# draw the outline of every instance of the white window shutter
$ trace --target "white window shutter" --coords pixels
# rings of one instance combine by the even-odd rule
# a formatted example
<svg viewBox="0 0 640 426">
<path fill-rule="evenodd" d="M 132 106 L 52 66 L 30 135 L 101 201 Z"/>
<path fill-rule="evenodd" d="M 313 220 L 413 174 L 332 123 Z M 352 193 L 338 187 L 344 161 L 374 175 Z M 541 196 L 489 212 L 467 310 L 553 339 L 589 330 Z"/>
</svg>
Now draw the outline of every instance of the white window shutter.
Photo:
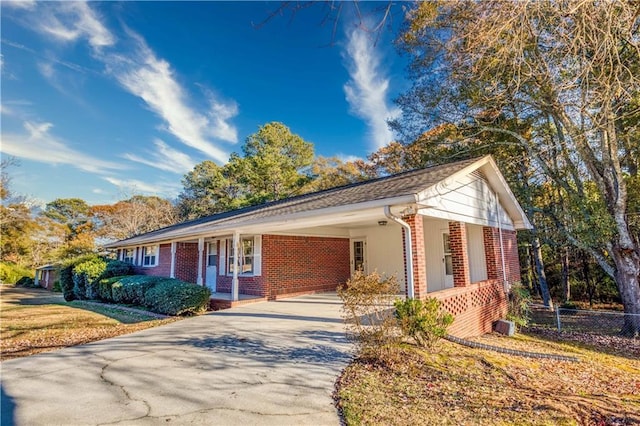
<svg viewBox="0 0 640 426">
<path fill-rule="evenodd" d="M 260 276 L 261 274 L 262 259 L 261 252 L 262 251 L 261 244 L 262 239 L 260 234 L 259 235 L 254 236 L 254 248 L 253 259 L 254 263 L 253 268 L 253 276 Z"/>
<path fill-rule="evenodd" d="M 226 239 L 222 239 L 218 242 L 220 243 L 219 256 L 219 275 L 226 275 L 227 271 L 226 270 L 227 259 L 226 252 L 227 241 Z"/>
</svg>

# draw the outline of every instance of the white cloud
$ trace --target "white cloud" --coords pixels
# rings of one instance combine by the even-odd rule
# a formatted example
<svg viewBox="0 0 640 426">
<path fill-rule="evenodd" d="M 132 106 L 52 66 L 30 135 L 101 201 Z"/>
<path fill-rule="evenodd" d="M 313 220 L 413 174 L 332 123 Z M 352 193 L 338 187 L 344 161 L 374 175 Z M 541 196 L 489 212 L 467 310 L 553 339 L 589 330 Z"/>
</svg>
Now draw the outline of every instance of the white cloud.
<svg viewBox="0 0 640 426">
<path fill-rule="evenodd" d="M 52 123 L 40 123 L 28 121 L 22 122 L 27 133 L 19 134 L 2 134 L 2 151 L 7 154 L 47 164 L 63 164 L 72 166 L 81 170 L 93 173 L 105 173 L 112 170 L 124 169 L 124 167 L 118 164 L 100 159 L 76 150 L 70 147 L 62 140 L 51 134 Z"/>
<path fill-rule="evenodd" d="M 113 177 L 104 177 L 105 180 L 126 193 L 134 194 L 141 193 L 153 195 L 172 197 L 178 194 L 181 188 L 180 185 L 172 183 L 150 183 L 134 179 L 121 179 Z"/>
<path fill-rule="evenodd" d="M 18 9 L 33 10 L 36 6 L 36 1 L 34 0 L 3 0 L 2 4 L 4 7 L 8 7 L 16 9 Z"/>
<path fill-rule="evenodd" d="M 339 153 L 335 155 L 338 159 L 345 163 L 350 162 L 354 162 L 359 160 L 363 160 L 362 158 L 354 155 L 350 155 L 341 153 Z"/>
<path fill-rule="evenodd" d="M 154 141 L 156 149 L 154 152 L 150 152 L 148 156 L 142 157 L 129 153 L 124 154 L 123 157 L 129 160 L 167 171 L 180 174 L 184 174 L 193 169 L 195 162 L 186 154 L 171 147 L 159 138 Z"/>
<path fill-rule="evenodd" d="M 400 112 L 398 108 L 390 107 L 387 100 L 389 85 L 389 81 L 380 69 L 380 58 L 366 32 L 355 28 L 349 35 L 345 55 L 347 69 L 350 75 L 350 80 L 344 86 L 346 97 L 352 111 L 356 115 L 366 121 L 373 144 L 372 148 L 377 149 L 386 145 L 393 140 L 394 136 L 387 124 L 387 120 L 397 117 Z"/>
<path fill-rule="evenodd" d="M 68 2 L 45 3 L 39 12 L 39 17 L 34 26 L 35 29 L 60 41 L 65 42 L 72 42 L 81 39 L 86 39 L 92 48 L 97 51 L 104 47 L 113 45 L 116 40 L 109 30 L 103 25 L 97 13 L 85 2 L 67 1 Z"/>
<path fill-rule="evenodd" d="M 137 50 L 130 55 L 112 55 L 104 58 L 109 70 L 124 88 L 133 94 L 143 99 L 150 109 L 160 116 L 165 122 L 167 126 L 166 130 L 178 138 L 181 142 L 202 152 L 214 159 L 223 163 L 228 160 L 228 154 L 209 140 L 209 136 L 234 143 L 238 140 L 236 128 L 228 123 L 229 119 L 237 115 L 237 107 L 234 102 L 226 103 L 211 98 L 212 108 L 209 116 L 202 115 L 188 106 L 188 97 L 176 79 L 169 63 L 157 57 L 140 36 L 130 33 L 137 42 Z"/>
</svg>

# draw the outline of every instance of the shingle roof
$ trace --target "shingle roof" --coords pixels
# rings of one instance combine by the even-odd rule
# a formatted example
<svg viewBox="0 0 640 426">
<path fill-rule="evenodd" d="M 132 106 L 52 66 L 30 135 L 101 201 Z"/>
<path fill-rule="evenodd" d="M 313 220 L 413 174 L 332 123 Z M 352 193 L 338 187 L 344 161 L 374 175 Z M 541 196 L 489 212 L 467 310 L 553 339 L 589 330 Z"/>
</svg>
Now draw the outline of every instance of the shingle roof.
<svg viewBox="0 0 640 426">
<path fill-rule="evenodd" d="M 191 230 L 196 231 L 212 225 L 226 225 L 230 226 L 251 220 L 270 218 L 334 207 L 344 206 L 417 194 L 477 161 L 477 158 L 411 171 L 347 185 L 267 203 L 222 213 L 181 223 L 106 245 L 106 247 L 116 247 L 170 237 L 176 234 L 183 234 Z"/>
</svg>

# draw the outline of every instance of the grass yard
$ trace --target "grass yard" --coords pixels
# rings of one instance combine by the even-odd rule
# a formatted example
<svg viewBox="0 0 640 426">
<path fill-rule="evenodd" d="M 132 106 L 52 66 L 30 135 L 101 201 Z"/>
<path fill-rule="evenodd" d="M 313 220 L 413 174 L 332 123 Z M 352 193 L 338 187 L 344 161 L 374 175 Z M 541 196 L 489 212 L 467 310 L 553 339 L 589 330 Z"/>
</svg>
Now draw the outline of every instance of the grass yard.
<svg viewBox="0 0 640 426">
<path fill-rule="evenodd" d="M 157 319 L 156 317 L 124 310 L 109 306 L 99 306 L 78 302 L 66 303 L 59 293 L 52 293 L 47 290 L 12 287 L 1 285 L 0 293 L 0 361 L 26 356 L 99 340 L 157 326 L 178 320 L 178 318 Z"/>
<path fill-rule="evenodd" d="M 495 335 L 485 336 L 474 340 L 497 346 L 534 352 L 551 353 L 577 356 L 581 362 L 556 361 L 545 359 L 535 359 L 470 348 L 443 340 L 438 350 L 431 352 L 409 345 L 394 348 L 383 360 L 357 359 L 344 372 L 337 384 L 335 396 L 347 425 L 370 424 L 405 425 L 640 425 L 640 345 L 635 344 L 617 351 L 596 342 L 557 342 L 542 336 L 519 334 L 511 338 Z"/>
</svg>

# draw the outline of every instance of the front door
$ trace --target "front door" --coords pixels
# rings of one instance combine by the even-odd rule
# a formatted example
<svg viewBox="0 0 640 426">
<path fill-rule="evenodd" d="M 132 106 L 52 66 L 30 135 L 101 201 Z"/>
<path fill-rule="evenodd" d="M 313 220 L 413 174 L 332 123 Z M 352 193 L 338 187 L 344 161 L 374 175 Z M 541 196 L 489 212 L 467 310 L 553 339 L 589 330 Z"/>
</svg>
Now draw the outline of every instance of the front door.
<svg viewBox="0 0 640 426">
<path fill-rule="evenodd" d="M 448 231 L 442 231 L 442 259 L 444 279 L 444 288 L 450 288 L 454 286 L 452 256 L 450 244 L 450 236 Z"/>
<path fill-rule="evenodd" d="M 351 259 L 352 273 L 359 270 L 366 274 L 367 273 L 366 254 L 366 241 L 363 239 L 352 239 L 351 242 Z"/>
<path fill-rule="evenodd" d="M 207 244 L 207 255 L 206 278 L 206 284 L 212 292 L 216 292 L 217 274 L 217 266 L 218 262 L 217 249 L 217 241 L 214 241 Z"/>
</svg>

